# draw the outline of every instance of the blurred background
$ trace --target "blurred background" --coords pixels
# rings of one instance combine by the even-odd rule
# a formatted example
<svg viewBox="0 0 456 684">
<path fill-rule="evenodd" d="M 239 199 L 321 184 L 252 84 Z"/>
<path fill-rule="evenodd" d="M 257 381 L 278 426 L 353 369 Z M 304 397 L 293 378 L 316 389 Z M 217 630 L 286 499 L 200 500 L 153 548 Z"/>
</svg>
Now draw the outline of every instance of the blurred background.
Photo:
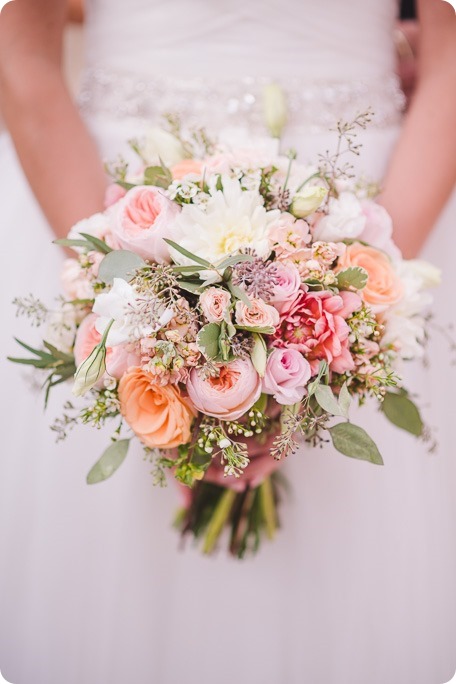
<svg viewBox="0 0 456 684">
<path fill-rule="evenodd" d="M 402 0 L 399 11 L 397 27 L 395 33 L 398 62 L 398 71 L 407 100 L 412 95 L 415 76 L 415 63 L 418 50 L 418 29 L 415 19 L 415 0 Z M 68 22 L 65 34 L 63 66 L 68 85 L 73 94 L 77 93 L 83 66 L 84 42 L 84 0 L 68 0 Z M 4 126 L 0 114 L 0 133 Z"/>
</svg>

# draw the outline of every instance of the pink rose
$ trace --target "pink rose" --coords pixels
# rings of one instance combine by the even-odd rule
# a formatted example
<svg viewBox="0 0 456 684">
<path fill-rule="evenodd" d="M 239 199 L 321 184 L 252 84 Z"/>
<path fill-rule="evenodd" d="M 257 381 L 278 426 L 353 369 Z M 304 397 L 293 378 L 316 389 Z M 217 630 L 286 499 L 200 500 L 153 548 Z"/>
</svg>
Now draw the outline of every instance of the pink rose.
<svg viewBox="0 0 456 684">
<path fill-rule="evenodd" d="M 231 296 L 229 292 L 221 288 L 214 287 L 210 287 L 204 291 L 200 297 L 200 305 L 204 315 L 208 321 L 217 323 L 228 319 L 228 310 L 231 300 Z"/>
<path fill-rule="evenodd" d="M 261 380 L 252 363 L 249 359 L 237 359 L 225 365 L 218 365 L 219 375 L 216 377 L 206 376 L 202 369 L 192 369 L 187 384 L 187 390 L 190 398 L 196 409 L 207 415 L 224 420 L 236 420 L 249 410 L 258 399 L 261 393 Z"/>
<path fill-rule="evenodd" d="M 285 348 L 281 349 L 275 349 L 268 358 L 265 375 L 263 381 L 263 392 L 272 395 L 279 404 L 287 405 L 291 405 L 301 401 L 305 393 L 307 384 L 311 376 L 311 368 L 309 363 L 300 352 L 292 348 Z"/>
<path fill-rule="evenodd" d="M 105 209 L 113 205 L 125 196 L 127 191 L 122 187 L 116 183 L 111 183 L 107 188 L 105 192 L 104 205 Z"/>
<path fill-rule="evenodd" d="M 179 206 L 166 197 L 162 189 L 152 186 L 138 186 L 128 191 L 124 198 L 117 203 L 115 214 L 115 219 L 113 223 L 113 233 L 122 248 L 133 251 L 142 257 L 158 263 L 167 263 L 171 262 L 168 246 L 162 238 L 175 239 L 174 222 L 180 210 Z"/>
<path fill-rule="evenodd" d="M 390 256 L 397 259 L 401 257 L 401 253 L 398 247 L 394 243 L 392 238 L 393 230 L 392 220 L 386 209 L 377 203 L 371 200 L 363 200 L 361 203 L 363 213 L 366 219 L 365 227 L 358 239 L 386 252 Z"/>
<path fill-rule="evenodd" d="M 294 298 L 301 286 L 301 279 L 300 274 L 297 268 L 294 264 L 285 264 L 278 262 L 275 265 L 276 280 L 272 290 L 273 294 L 271 300 L 275 308 L 280 312 L 282 309 L 284 304 Z"/>
<path fill-rule="evenodd" d="M 129 368 L 140 365 L 140 355 L 133 347 L 129 343 L 106 348 L 106 369 L 109 376 L 120 379 Z M 101 336 L 95 326 L 98 315 L 91 313 L 81 322 L 76 334 L 74 349 L 75 362 L 77 366 L 88 357 L 95 347 L 101 341 Z"/>
<path fill-rule="evenodd" d="M 237 301 L 235 311 L 237 324 L 244 327 L 256 327 L 260 328 L 271 327 L 276 328 L 279 323 L 280 319 L 278 311 L 272 306 L 265 303 L 262 299 L 250 298 L 251 307 L 249 307 L 241 301 Z"/>
<path fill-rule="evenodd" d="M 275 339 L 273 343 L 274 347 L 296 349 L 305 355 L 310 363 L 313 375 L 317 371 L 320 359 L 326 360 L 334 372 L 342 373 L 355 367 L 349 348 L 348 338 L 350 330 L 345 320 L 355 311 L 361 307 L 362 301 L 357 294 L 344 291 L 336 295 L 328 291 L 308 292 L 303 288 L 296 296 L 294 301 L 287 303 L 283 308 L 281 314 L 281 324 L 274 335 Z"/>
</svg>

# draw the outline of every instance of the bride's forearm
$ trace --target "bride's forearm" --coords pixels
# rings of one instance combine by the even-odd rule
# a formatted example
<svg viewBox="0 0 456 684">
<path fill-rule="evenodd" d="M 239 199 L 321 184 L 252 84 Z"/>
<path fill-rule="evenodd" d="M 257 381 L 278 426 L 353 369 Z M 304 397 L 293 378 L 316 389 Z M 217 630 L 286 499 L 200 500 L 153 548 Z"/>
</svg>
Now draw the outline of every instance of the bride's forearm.
<svg viewBox="0 0 456 684">
<path fill-rule="evenodd" d="M 57 236 L 62 237 L 76 221 L 102 208 L 106 180 L 101 161 L 95 145 L 69 95 L 60 72 L 59 46 L 48 47 L 45 42 L 49 34 L 53 40 L 58 27 L 49 25 L 51 15 L 57 25 L 61 17 L 58 0 L 48 0 L 43 4 L 52 5 L 47 16 L 38 16 L 43 25 L 37 29 L 34 4 L 22 1 L 13 3 L 8 15 L 0 15 L 0 91 L 2 112 L 16 147 L 23 169 L 42 208 Z M 31 40 L 27 40 L 28 22 L 34 21 Z"/>
<path fill-rule="evenodd" d="M 456 14 L 447 3 L 422 0 L 419 6 L 422 24 L 422 39 L 419 84 L 404 124 L 403 130 L 386 175 L 381 201 L 393 217 L 395 229 L 395 239 L 406 256 L 416 256 L 432 229 L 456 182 Z"/>
</svg>

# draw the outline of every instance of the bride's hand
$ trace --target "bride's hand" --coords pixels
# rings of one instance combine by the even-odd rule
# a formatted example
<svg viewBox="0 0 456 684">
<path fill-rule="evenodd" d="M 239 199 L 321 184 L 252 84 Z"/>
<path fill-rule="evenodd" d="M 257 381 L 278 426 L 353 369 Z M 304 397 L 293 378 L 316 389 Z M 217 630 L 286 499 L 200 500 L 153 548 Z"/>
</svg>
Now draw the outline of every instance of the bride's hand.
<svg viewBox="0 0 456 684">
<path fill-rule="evenodd" d="M 67 14 L 67 0 L 15 0 L 6 4 L 0 14 L 0 108 L 15 144 L 22 165 L 32 188 L 45 214 L 58 237 L 64 236 L 75 222 L 102 209 L 106 179 L 96 147 L 68 93 L 61 72 L 62 38 Z"/>
<path fill-rule="evenodd" d="M 395 239 L 406 257 L 416 256 L 425 241 L 456 183 L 456 13 L 448 3 L 441 0 L 418 0 L 418 17 L 420 25 L 420 46 L 418 62 L 418 84 L 386 176 L 381 201 L 392 216 L 395 228 Z"/>
</svg>

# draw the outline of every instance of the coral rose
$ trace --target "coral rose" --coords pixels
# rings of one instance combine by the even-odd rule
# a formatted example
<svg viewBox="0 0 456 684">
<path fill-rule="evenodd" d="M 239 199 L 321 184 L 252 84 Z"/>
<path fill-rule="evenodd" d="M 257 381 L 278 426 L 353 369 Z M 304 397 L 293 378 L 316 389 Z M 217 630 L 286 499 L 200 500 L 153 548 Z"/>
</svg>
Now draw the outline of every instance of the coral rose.
<svg viewBox="0 0 456 684">
<path fill-rule="evenodd" d="M 154 384 L 155 379 L 153 375 L 139 368 L 134 368 L 125 374 L 120 381 L 118 390 L 121 410 L 122 415 L 138 437 L 145 445 L 151 448 L 173 448 L 188 442 L 191 436 L 191 423 L 195 413 L 189 401 L 183 397 L 178 389 L 173 385 L 161 386 Z"/>
<path fill-rule="evenodd" d="M 224 320 L 229 320 L 229 314 L 228 309 L 231 302 L 231 294 L 222 288 L 210 287 L 200 295 L 200 305 L 204 315 L 208 321 L 218 323 Z"/>
<path fill-rule="evenodd" d="M 272 306 L 265 303 L 262 299 L 256 298 L 250 298 L 250 307 L 241 301 L 237 301 L 235 311 L 237 324 L 244 327 L 267 328 L 271 327 L 274 328 L 278 325 L 280 320 L 278 311 Z"/>
<path fill-rule="evenodd" d="M 175 239 L 174 221 L 180 210 L 179 206 L 166 197 L 162 189 L 152 186 L 138 186 L 128 191 L 124 198 L 120 200 L 114 208 L 112 231 L 120 246 L 125 249 L 133 251 L 145 259 L 160 263 L 167 263 L 171 261 L 168 247 L 163 238 Z"/>
<path fill-rule="evenodd" d="M 344 255 L 338 261 L 338 271 L 351 267 L 362 267 L 368 274 L 367 286 L 362 290 L 362 295 L 366 302 L 370 304 L 375 312 L 382 312 L 400 299 L 403 291 L 401 281 L 394 269 L 390 259 L 386 254 L 374 248 L 355 242 L 347 247 Z"/>
<path fill-rule="evenodd" d="M 261 392 L 261 380 L 252 363 L 249 359 L 237 359 L 225 365 L 218 365 L 219 373 L 217 377 L 206 376 L 201 369 L 192 369 L 187 385 L 188 394 L 194 406 L 204 414 L 225 420 L 236 420 L 249 410 L 258 399 Z"/>
<path fill-rule="evenodd" d="M 326 360 L 334 372 L 341 373 L 354 368 L 354 363 L 349 350 L 348 338 L 350 330 L 345 320 L 355 311 L 360 308 L 362 302 L 357 294 L 343 291 L 336 295 L 328 291 L 308 292 L 302 289 L 296 296 L 293 301 L 286 304 L 281 313 L 281 324 L 274 336 L 273 346 L 280 348 L 288 348 L 295 349 L 302 353 L 310 363 L 313 375 L 317 372 L 319 360 Z"/>
<path fill-rule="evenodd" d="M 201 176 L 203 171 L 203 164 L 201 161 L 193 159 L 184 159 L 171 167 L 172 176 L 174 180 L 180 180 L 188 175 L 192 175 Z"/>
</svg>

